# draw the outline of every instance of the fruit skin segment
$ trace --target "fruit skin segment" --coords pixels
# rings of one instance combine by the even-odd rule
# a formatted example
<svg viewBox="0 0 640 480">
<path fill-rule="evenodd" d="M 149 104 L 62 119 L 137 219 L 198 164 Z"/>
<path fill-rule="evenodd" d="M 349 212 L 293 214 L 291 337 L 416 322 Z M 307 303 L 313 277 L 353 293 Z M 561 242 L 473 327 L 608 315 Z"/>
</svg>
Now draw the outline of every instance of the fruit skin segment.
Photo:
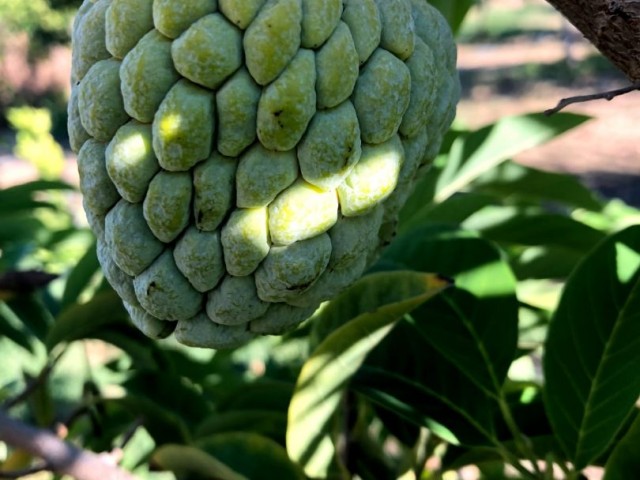
<svg viewBox="0 0 640 480">
<path fill-rule="evenodd" d="M 77 154 L 86 218 L 97 237 L 98 257 L 106 278 L 122 299 L 134 325 L 153 339 L 173 335 L 177 341 L 198 348 L 233 348 L 259 335 L 279 335 L 297 327 L 320 306 L 357 280 L 372 264 L 393 233 L 397 217 L 419 177 L 431 164 L 453 119 L 460 93 L 454 39 L 442 15 L 425 0 L 128 0 L 84 0 L 72 27 L 73 59 L 68 125 L 71 147 Z"/>
</svg>

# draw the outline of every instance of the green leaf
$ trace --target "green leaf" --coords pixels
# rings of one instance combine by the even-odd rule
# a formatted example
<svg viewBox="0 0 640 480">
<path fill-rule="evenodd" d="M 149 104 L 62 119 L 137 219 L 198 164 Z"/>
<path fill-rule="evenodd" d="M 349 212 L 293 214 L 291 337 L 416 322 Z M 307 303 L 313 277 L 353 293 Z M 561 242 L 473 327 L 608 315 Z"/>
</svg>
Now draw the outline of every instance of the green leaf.
<svg viewBox="0 0 640 480">
<path fill-rule="evenodd" d="M 630 428 L 620 442 L 616 445 L 607 462 L 605 468 L 604 480 L 625 480 L 633 478 L 640 478 L 640 415 L 637 415 L 635 420 Z"/>
<path fill-rule="evenodd" d="M 548 117 L 537 113 L 502 118 L 496 123 L 459 137 L 454 141 L 447 164 L 439 179 L 435 199 L 438 203 L 457 192 L 463 190 L 479 177 L 517 154 L 546 142 L 575 127 L 585 122 L 589 117 L 574 114 L 564 113 Z"/>
<path fill-rule="evenodd" d="M 61 181 L 38 180 L 38 181 L 29 182 L 4 189 L 0 189 L 0 212 L 5 211 L 14 211 L 20 209 L 25 209 L 33 200 L 33 195 L 38 192 L 47 191 L 72 191 L 76 189 L 69 184 Z"/>
<path fill-rule="evenodd" d="M 239 474 L 217 459 L 198 448 L 190 446 L 171 444 L 160 446 L 152 455 L 151 462 L 164 470 L 168 470 L 174 472 L 179 478 L 189 474 L 195 474 L 201 478 L 215 480 L 249 480 L 248 477 Z"/>
<path fill-rule="evenodd" d="M 120 299 L 114 291 L 106 291 L 97 294 L 86 304 L 75 304 L 62 311 L 51 328 L 46 340 L 46 344 L 49 349 L 62 342 L 69 342 L 80 339 L 91 338 L 92 334 L 108 326 L 115 325 L 127 322 L 128 317 Z"/>
<path fill-rule="evenodd" d="M 95 240 L 89 247 L 85 253 L 80 259 L 67 278 L 60 308 L 64 308 L 77 301 L 81 294 L 87 287 L 91 279 L 99 269 L 100 267 L 97 257 L 96 248 Z"/>
<path fill-rule="evenodd" d="M 633 226 L 609 238 L 601 244 L 581 263 L 568 280 L 559 305 L 552 320 L 545 348 L 544 369 L 546 382 L 545 401 L 549 417 L 559 441 L 578 469 L 582 468 L 601 454 L 611 444 L 640 394 L 640 288 L 640 226 Z"/>
<path fill-rule="evenodd" d="M 0 216 L 0 246 L 10 243 L 21 242 L 40 244 L 44 243 L 50 235 L 50 233 L 42 221 L 24 213 L 16 212 L 12 212 L 8 214 Z"/>
<path fill-rule="evenodd" d="M 455 398 L 451 398 L 421 382 L 402 374 L 382 368 L 364 365 L 354 378 L 353 389 L 377 404 L 395 413 L 417 425 L 425 427 L 444 440 L 454 445 L 464 444 L 469 445 L 491 445 L 497 442 L 493 424 L 492 407 L 485 400 L 481 393 L 467 388 L 466 382 L 460 382 L 460 377 L 453 376 L 446 380 L 457 384 L 470 394 L 476 393 L 472 401 L 463 405 Z"/>
<path fill-rule="evenodd" d="M 337 410 L 344 387 L 358 369 L 370 351 L 385 337 L 397 320 L 444 289 L 449 284 L 437 276 L 410 272 L 387 272 L 363 277 L 353 290 L 349 289 L 336 300 L 347 305 L 347 299 L 357 305 L 361 305 L 360 314 L 335 330 L 322 341 L 302 368 L 289 409 L 289 425 L 287 433 L 287 449 L 292 459 L 302 465 L 308 476 L 325 477 L 331 465 L 335 450 L 329 432 L 330 421 Z M 377 302 L 370 308 L 365 308 L 351 292 L 366 292 L 362 285 L 368 285 L 377 291 L 394 290 L 396 295 L 387 294 L 386 298 L 394 299 L 393 303 L 383 304 Z"/>
<path fill-rule="evenodd" d="M 486 207 L 498 205 L 500 200 L 494 196 L 472 192 L 460 192 L 453 195 L 440 203 L 431 203 L 422 208 L 406 222 L 401 222 L 398 229 L 398 233 L 402 234 L 413 229 L 429 223 L 443 223 L 457 225 L 463 222 L 472 215 L 480 211 Z"/>
<path fill-rule="evenodd" d="M 581 251 L 561 246 L 532 246 L 514 255 L 510 262 L 511 267 L 514 273 L 519 280 L 530 279 L 560 279 L 567 278 L 584 257 L 584 251 Z"/>
<path fill-rule="evenodd" d="M 323 308 L 313 319 L 311 337 L 314 348 L 340 327 L 358 316 L 363 312 L 371 312 L 380 307 L 400 303 L 408 297 L 421 292 L 425 285 L 434 285 L 438 291 L 441 286 L 448 283 L 448 280 L 439 278 L 434 275 L 417 275 L 413 272 L 388 272 L 374 274 L 361 279 Z"/>
<path fill-rule="evenodd" d="M 518 326 L 518 303 L 515 293 L 516 282 L 512 272 L 500 253 L 492 244 L 470 232 L 459 230 L 449 226 L 433 225 L 413 230 L 400 237 L 388 248 L 383 257 L 402 267 L 422 271 L 434 271 L 455 279 L 455 286 L 433 300 L 421 306 L 412 313 L 409 320 L 424 341 L 458 368 L 460 372 L 488 394 L 495 396 L 500 389 L 514 356 L 517 344 Z"/>
<path fill-rule="evenodd" d="M 469 10 L 476 2 L 475 0 L 430 0 L 430 3 L 439 10 L 447 20 L 454 34 L 457 33 L 461 25 Z"/>
<path fill-rule="evenodd" d="M 245 410 L 267 410 L 283 412 L 287 411 L 294 390 L 294 386 L 291 382 L 269 379 L 261 379 L 261 380 L 240 386 L 232 390 L 228 395 L 221 399 L 218 405 L 218 410 L 222 411 Z"/>
<path fill-rule="evenodd" d="M 100 402 L 108 408 L 127 412 L 133 418 L 140 418 L 149 433 L 157 444 L 173 442 L 182 442 L 187 443 L 191 441 L 191 434 L 186 424 L 179 413 L 176 413 L 160 405 L 155 400 L 144 396 L 140 396 L 133 394 L 128 394 L 122 397 L 103 399 Z M 189 408 L 186 404 L 184 408 Z"/>
<path fill-rule="evenodd" d="M 285 442 L 285 436 L 287 424 L 286 412 L 282 412 L 269 410 L 234 410 L 236 411 L 217 412 L 210 416 L 203 419 L 197 427 L 195 436 L 199 437 L 203 437 L 226 432 L 251 432 L 259 434 L 272 439 L 283 445 Z"/>
<path fill-rule="evenodd" d="M 306 480 L 304 474 L 300 468 L 290 460 L 284 447 L 270 439 L 255 433 L 237 432 L 214 435 L 194 442 L 196 446 L 219 460 L 247 478 L 254 479 L 267 477 L 282 480 Z"/>
<path fill-rule="evenodd" d="M 54 321 L 53 317 L 51 313 L 44 304 L 38 292 L 31 294 L 20 294 L 8 300 L 7 304 L 22 322 L 39 341 L 44 342 L 50 328 Z"/>
<path fill-rule="evenodd" d="M 549 172 L 532 168 L 510 161 L 506 162 L 491 170 L 477 179 L 473 186 L 474 191 L 513 200 L 523 200 L 531 202 L 555 202 L 576 208 L 581 208 L 593 211 L 601 211 L 604 205 L 576 176 L 555 172 Z"/>
<path fill-rule="evenodd" d="M 26 329 L 21 320 L 6 302 L 0 301 L 0 336 L 8 339 L 25 349 L 26 351 L 34 353 L 34 343 L 29 331 Z"/>
<path fill-rule="evenodd" d="M 606 237 L 604 233 L 564 215 L 545 213 L 535 210 L 531 211 L 523 210 L 513 207 L 497 207 L 487 209 L 479 214 L 468 219 L 464 224 L 465 228 L 479 230 L 485 238 L 498 242 L 520 245 L 538 245 L 562 247 L 586 253 Z"/>
<path fill-rule="evenodd" d="M 199 424 L 211 411 L 207 398 L 202 395 L 198 387 L 185 380 L 183 376 L 176 373 L 164 371 L 159 375 L 157 369 L 135 372 L 122 385 L 129 394 L 154 403 L 159 407 L 180 417 L 183 422 L 193 427 Z"/>
</svg>

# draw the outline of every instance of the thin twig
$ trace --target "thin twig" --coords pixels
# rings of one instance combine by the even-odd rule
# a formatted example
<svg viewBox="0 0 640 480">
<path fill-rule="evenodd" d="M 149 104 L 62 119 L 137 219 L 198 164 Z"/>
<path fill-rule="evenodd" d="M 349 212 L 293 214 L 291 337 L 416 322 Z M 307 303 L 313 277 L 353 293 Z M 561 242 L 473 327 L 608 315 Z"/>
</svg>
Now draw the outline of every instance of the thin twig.
<svg viewBox="0 0 640 480">
<path fill-rule="evenodd" d="M 99 454 L 81 449 L 61 439 L 50 431 L 36 428 L 11 418 L 0 410 L 0 440 L 13 447 L 22 449 L 34 456 L 42 459 L 48 470 L 58 473 L 69 475 L 77 480 L 136 480 L 134 476 L 119 467 L 112 454 Z M 1 477 L 5 473 L 0 473 Z"/>
<path fill-rule="evenodd" d="M 546 116 L 550 116 L 573 104 L 586 102 L 596 100 L 601 100 L 603 99 L 609 101 L 617 97 L 640 89 L 640 83 L 636 83 L 623 88 L 622 88 L 594 94 L 575 96 L 562 99 L 554 108 L 546 110 L 544 113 Z"/>
</svg>

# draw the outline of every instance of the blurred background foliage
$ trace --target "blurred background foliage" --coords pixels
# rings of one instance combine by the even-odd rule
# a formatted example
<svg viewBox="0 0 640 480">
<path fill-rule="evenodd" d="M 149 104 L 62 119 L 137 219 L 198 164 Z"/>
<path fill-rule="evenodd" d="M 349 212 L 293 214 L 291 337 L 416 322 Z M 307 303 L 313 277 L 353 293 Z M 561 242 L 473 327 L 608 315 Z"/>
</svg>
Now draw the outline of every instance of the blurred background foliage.
<svg viewBox="0 0 640 480">
<path fill-rule="evenodd" d="M 188 349 L 170 340 L 152 342 L 131 326 L 121 304 L 98 270 L 94 239 L 81 212 L 74 157 L 67 148 L 66 113 L 69 27 L 79 1 L 0 1 L 0 129 L 0 357 L 0 407 L 41 428 L 64 424 L 69 439 L 95 451 L 109 450 L 126 440 L 122 465 L 145 479 L 211 478 L 262 478 L 255 471 L 279 472 L 271 478 L 304 478 L 312 473 L 341 478 L 512 478 L 519 473 L 503 467 L 514 457 L 543 459 L 565 467 L 571 462 L 597 469 L 584 473 L 593 479 L 609 461 L 612 472 L 629 463 L 630 456 L 614 447 L 622 437 L 631 445 L 638 434 L 637 410 L 627 400 L 621 408 L 625 418 L 593 417 L 589 422 L 614 422 L 618 429 L 588 444 L 597 454 L 585 459 L 584 452 L 570 449 L 576 433 L 557 426 L 554 414 L 568 407 L 562 401 L 567 379 L 551 380 L 560 404 L 545 399 L 543 351 L 572 326 L 557 306 L 598 296 L 572 277 L 578 268 L 591 268 L 603 275 L 602 304 L 612 295 L 623 304 L 631 302 L 630 287 L 640 274 L 639 197 L 626 186 L 638 171 L 627 162 L 604 177 L 601 173 L 619 158 L 637 160 L 638 148 L 621 142 L 608 153 L 580 147 L 603 108 L 547 118 L 536 112 L 552 106 L 565 93 L 622 84 L 622 76 L 576 35 L 550 7 L 540 0 L 434 1 L 457 30 L 464 91 L 458 117 L 433 167 L 425 173 L 402 213 L 398 238 L 365 278 L 296 331 L 282 338 L 265 337 L 230 352 Z M 336 358 L 351 348 L 361 351 L 357 371 L 319 371 L 330 380 L 310 398 L 318 405 L 343 391 L 336 422 L 319 414 L 309 423 L 291 421 L 308 400 L 295 381 L 310 375 L 315 359 L 329 349 Z M 315 466 L 298 456 L 293 464 L 285 451 L 286 438 L 311 449 L 324 435 L 343 447 L 321 451 Z M 0 470 L 16 470 L 34 464 L 30 456 L 0 444 Z M 605 269 L 612 245 L 623 245 L 628 262 L 621 285 L 605 276 L 622 273 Z M 555 348 L 558 356 L 587 357 L 606 374 L 620 366 L 604 364 L 602 352 Z M 440 289 L 425 272 L 437 272 L 457 278 L 456 286 L 427 302 Z M 356 321 L 375 323 L 376 342 L 351 331 Z M 361 312 L 383 309 L 396 323 L 394 330 L 379 317 L 362 320 Z M 542 59 L 530 53 L 553 45 L 557 54 Z M 569 407 L 578 414 L 599 405 L 589 401 Z M 610 318 L 618 325 L 629 325 L 628 319 L 617 310 Z M 624 343 L 611 335 L 606 342 L 624 353 Z M 635 384 L 633 375 L 617 379 L 620 385 Z M 7 281 L 15 271 L 23 275 L 18 283 Z M 634 115 L 622 102 L 622 115 Z M 557 143 L 578 134 L 573 143 Z M 550 337 L 549 324 L 560 325 Z M 615 134 L 629 134 L 619 124 Z"/>
</svg>

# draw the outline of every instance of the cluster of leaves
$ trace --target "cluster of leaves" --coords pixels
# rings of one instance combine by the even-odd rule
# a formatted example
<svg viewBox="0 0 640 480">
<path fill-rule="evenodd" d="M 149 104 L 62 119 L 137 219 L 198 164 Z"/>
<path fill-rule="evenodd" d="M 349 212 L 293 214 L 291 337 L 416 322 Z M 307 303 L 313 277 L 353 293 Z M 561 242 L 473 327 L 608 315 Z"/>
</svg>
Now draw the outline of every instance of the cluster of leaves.
<svg viewBox="0 0 640 480">
<path fill-rule="evenodd" d="M 76 0 L 33 0 L 29 2 L 17 2 L 9 0 L 0 0 L 0 31 L 6 37 L 21 31 L 29 35 L 31 53 L 35 56 L 45 53 L 51 44 L 67 44 L 70 40 L 69 32 L 71 20 L 81 2 Z"/>
<path fill-rule="evenodd" d="M 544 478 L 534 467 L 539 459 L 562 466 L 569 478 L 588 465 L 606 465 L 606 479 L 630 478 L 640 473 L 640 422 L 635 404 L 640 393 L 640 324 L 637 317 L 640 287 L 640 227 L 634 225 L 640 213 L 616 200 L 605 203 L 572 177 L 521 166 L 508 159 L 585 122 L 585 117 L 561 113 L 550 118 L 537 115 L 510 117 L 475 131 L 452 129 L 434 166 L 426 172 L 401 215 L 397 237 L 365 277 L 327 305 L 299 329 L 283 337 L 265 337 L 233 351 L 192 350 L 171 341 L 148 340 L 130 324 L 117 296 L 102 279 L 89 232 L 71 227 L 56 190 L 71 188 L 61 183 L 38 181 L 0 191 L 0 271 L 56 266 L 64 276 L 40 291 L 5 289 L 0 294 L 0 349 L 4 361 L 0 389 L 5 408 L 42 427 L 64 422 L 71 439 L 94 451 L 111 450 L 136 426 L 122 463 L 142 478 L 263 478 L 354 478 L 371 479 L 422 478 L 473 463 L 489 476 L 511 463 L 523 478 Z M 4 471 L 27 459 L 13 451 L 0 467 Z M 439 457 L 438 472 L 424 472 L 426 458 Z M 61 258 L 60 245 L 75 239 L 73 254 Z"/>
</svg>

